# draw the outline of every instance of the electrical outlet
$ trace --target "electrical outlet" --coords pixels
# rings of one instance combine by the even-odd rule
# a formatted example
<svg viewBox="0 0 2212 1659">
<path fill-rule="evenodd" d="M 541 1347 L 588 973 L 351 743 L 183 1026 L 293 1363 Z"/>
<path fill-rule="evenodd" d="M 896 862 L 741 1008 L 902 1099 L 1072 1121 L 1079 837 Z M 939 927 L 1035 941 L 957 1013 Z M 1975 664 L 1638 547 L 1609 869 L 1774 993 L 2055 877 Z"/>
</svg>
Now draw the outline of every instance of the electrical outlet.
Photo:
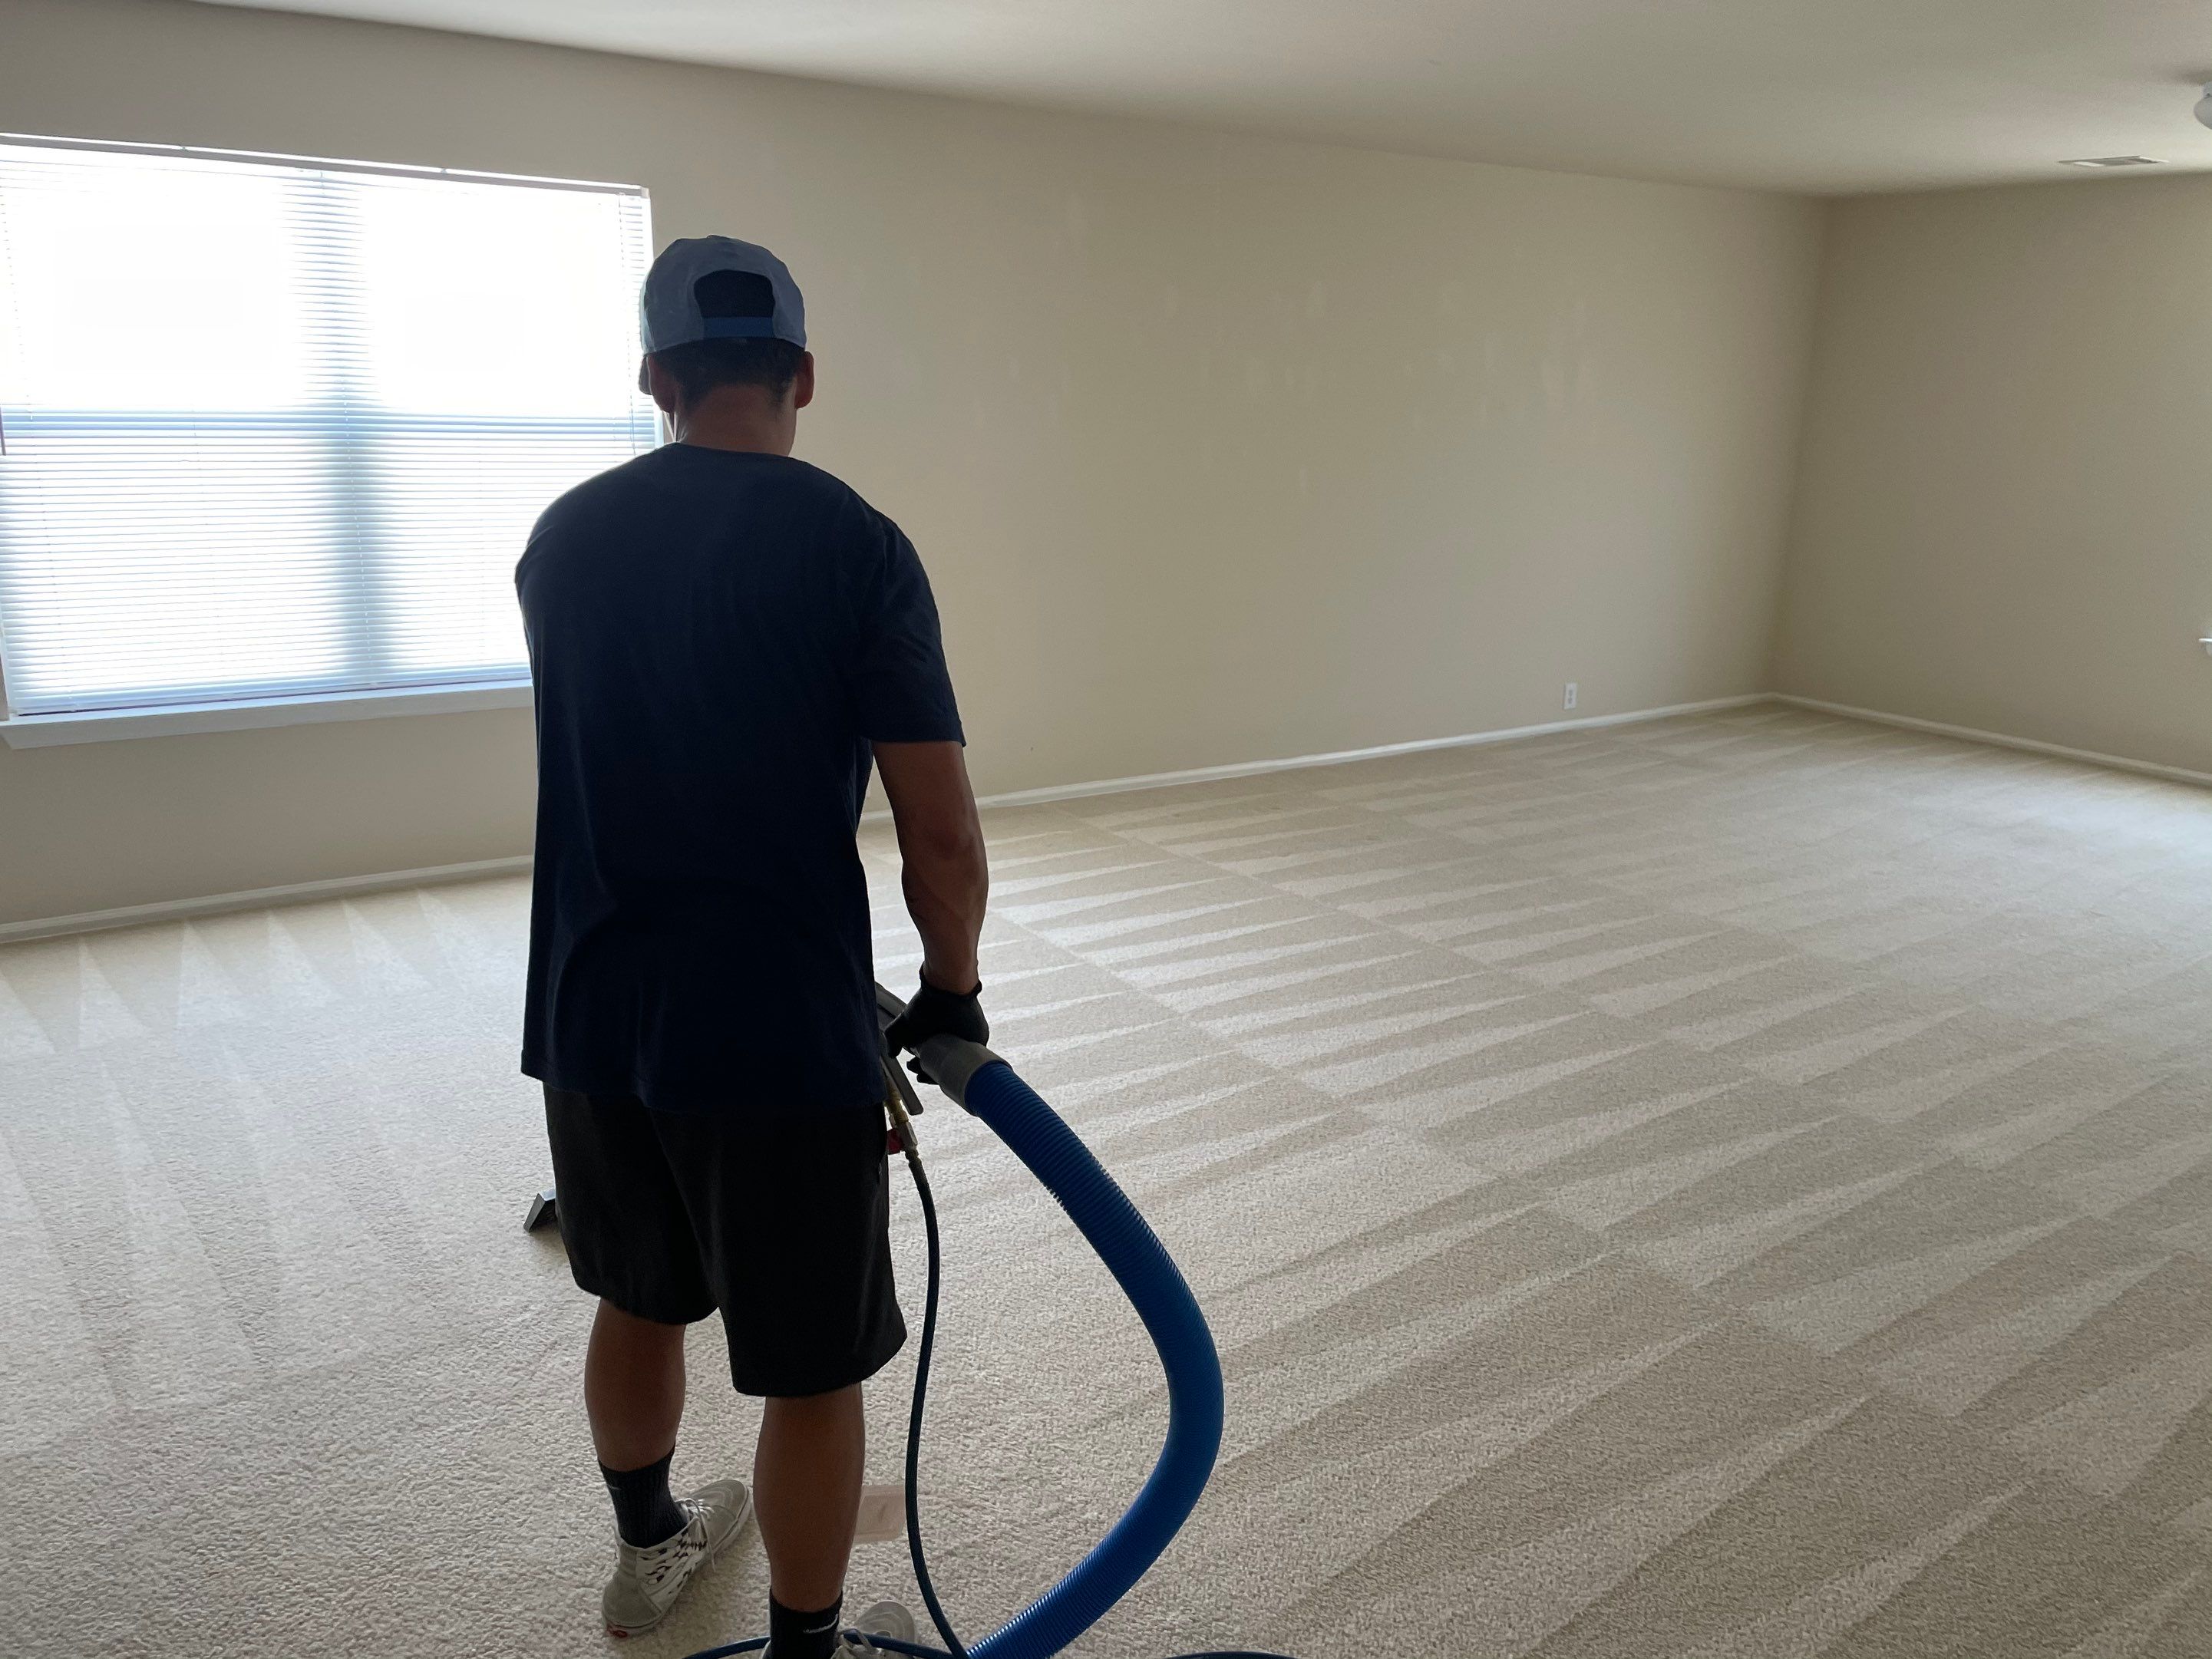
<svg viewBox="0 0 2212 1659">
<path fill-rule="evenodd" d="M 1577 709 L 1578 700 L 1578 684 L 1574 682 L 1569 682 L 1565 684 L 1564 708 L 1570 711 Z"/>
<path fill-rule="evenodd" d="M 887 1542 L 906 1537 L 905 1489 L 902 1482 L 896 1485 L 872 1485 L 863 1487 L 854 1541 L 864 1543 Z"/>
</svg>

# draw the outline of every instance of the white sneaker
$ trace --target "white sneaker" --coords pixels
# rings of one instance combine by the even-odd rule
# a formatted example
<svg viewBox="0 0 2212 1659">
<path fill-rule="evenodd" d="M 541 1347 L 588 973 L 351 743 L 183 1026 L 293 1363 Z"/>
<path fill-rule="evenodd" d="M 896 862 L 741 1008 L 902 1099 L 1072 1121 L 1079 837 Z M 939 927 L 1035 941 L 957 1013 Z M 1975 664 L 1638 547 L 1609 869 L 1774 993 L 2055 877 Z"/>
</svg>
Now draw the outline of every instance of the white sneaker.
<svg viewBox="0 0 2212 1659">
<path fill-rule="evenodd" d="M 619 1541 L 617 1565 L 603 1593 L 603 1613 L 608 1634 L 622 1638 L 650 1630 L 665 1617 L 691 1575 L 735 1538 L 752 1516 L 752 1503 L 747 1486 L 738 1480 L 714 1481 L 678 1501 L 688 1519 L 684 1528 L 659 1544 L 642 1547 Z"/>
<path fill-rule="evenodd" d="M 838 1649 L 838 1659 L 865 1659 L 866 1656 L 888 1650 L 877 1648 L 868 1637 L 887 1637 L 909 1643 L 915 1641 L 917 1629 L 915 1621 L 909 1611 L 897 1602 L 887 1601 L 874 1604 L 858 1616 Z M 857 1639 L 851 1631 L 859 1632 Z"/>
</svg>

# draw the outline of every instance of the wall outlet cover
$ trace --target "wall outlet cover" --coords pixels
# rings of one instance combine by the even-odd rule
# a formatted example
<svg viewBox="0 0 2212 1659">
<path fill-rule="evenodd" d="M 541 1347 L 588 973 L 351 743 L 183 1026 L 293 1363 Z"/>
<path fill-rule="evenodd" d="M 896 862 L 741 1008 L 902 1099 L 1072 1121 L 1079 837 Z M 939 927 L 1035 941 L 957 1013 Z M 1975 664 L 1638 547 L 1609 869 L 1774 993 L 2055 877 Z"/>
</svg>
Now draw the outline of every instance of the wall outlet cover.
<svg viewBox="0 0 2212 1659">
<path fill-rule="evenodd" d="M 866 1486 L 861 1495 L 854 1541 L 860 1543 L 887 1542 L 906 1536 L 905 1492 L 903 1484 Z"/>
</svg>

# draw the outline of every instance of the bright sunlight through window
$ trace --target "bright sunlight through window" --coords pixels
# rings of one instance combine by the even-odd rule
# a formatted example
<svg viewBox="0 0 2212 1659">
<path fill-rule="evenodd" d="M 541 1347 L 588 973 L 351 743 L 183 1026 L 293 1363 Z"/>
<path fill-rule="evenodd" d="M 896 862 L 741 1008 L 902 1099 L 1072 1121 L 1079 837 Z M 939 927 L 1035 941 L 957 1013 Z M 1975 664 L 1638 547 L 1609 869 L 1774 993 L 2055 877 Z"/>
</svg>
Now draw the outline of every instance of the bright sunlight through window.
<svg viewBox="0 0 2212 1659">
<path fill-rule="evenodd" d="M 527 672 L 511 574 L 536 514 L 569 485 L 654 443 L 653 410 L 636 392 L 635 295 L 650 254 L 647 204 L 642 191 L 414 170 L 0 140 L 0 667 L 12 712 L 26 714 L 517 680 Z"/>
</svg>

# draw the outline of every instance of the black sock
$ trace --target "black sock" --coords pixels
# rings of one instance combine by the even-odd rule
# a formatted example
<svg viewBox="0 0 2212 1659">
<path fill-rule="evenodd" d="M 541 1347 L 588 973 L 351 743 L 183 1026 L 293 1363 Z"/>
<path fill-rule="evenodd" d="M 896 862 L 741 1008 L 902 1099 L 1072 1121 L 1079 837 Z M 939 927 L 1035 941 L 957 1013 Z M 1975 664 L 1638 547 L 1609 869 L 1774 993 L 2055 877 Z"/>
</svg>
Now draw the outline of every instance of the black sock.
<svg viewBox="0 0 2212 1659">
<path fill-rule="evenodd" d="M 842 1597 L 825 1609 L 805 1613 L 783 1606 L 772 1595 L 770 1600 L 770 1643 L 762 1659 L 834 1659 L 842 1635 Z"/>
<path fill-rule="evenodd" d="M 669 1481 L 672 1452 L 654 1463 L 635 1470 L 619 1471 L 599 1466 L 615 1506 L 619 1534 L 624 1542 L 641 1547 L 659 1544 L 684 1528 L 688 1518 L 672 1494 Z"/>
</svg>

